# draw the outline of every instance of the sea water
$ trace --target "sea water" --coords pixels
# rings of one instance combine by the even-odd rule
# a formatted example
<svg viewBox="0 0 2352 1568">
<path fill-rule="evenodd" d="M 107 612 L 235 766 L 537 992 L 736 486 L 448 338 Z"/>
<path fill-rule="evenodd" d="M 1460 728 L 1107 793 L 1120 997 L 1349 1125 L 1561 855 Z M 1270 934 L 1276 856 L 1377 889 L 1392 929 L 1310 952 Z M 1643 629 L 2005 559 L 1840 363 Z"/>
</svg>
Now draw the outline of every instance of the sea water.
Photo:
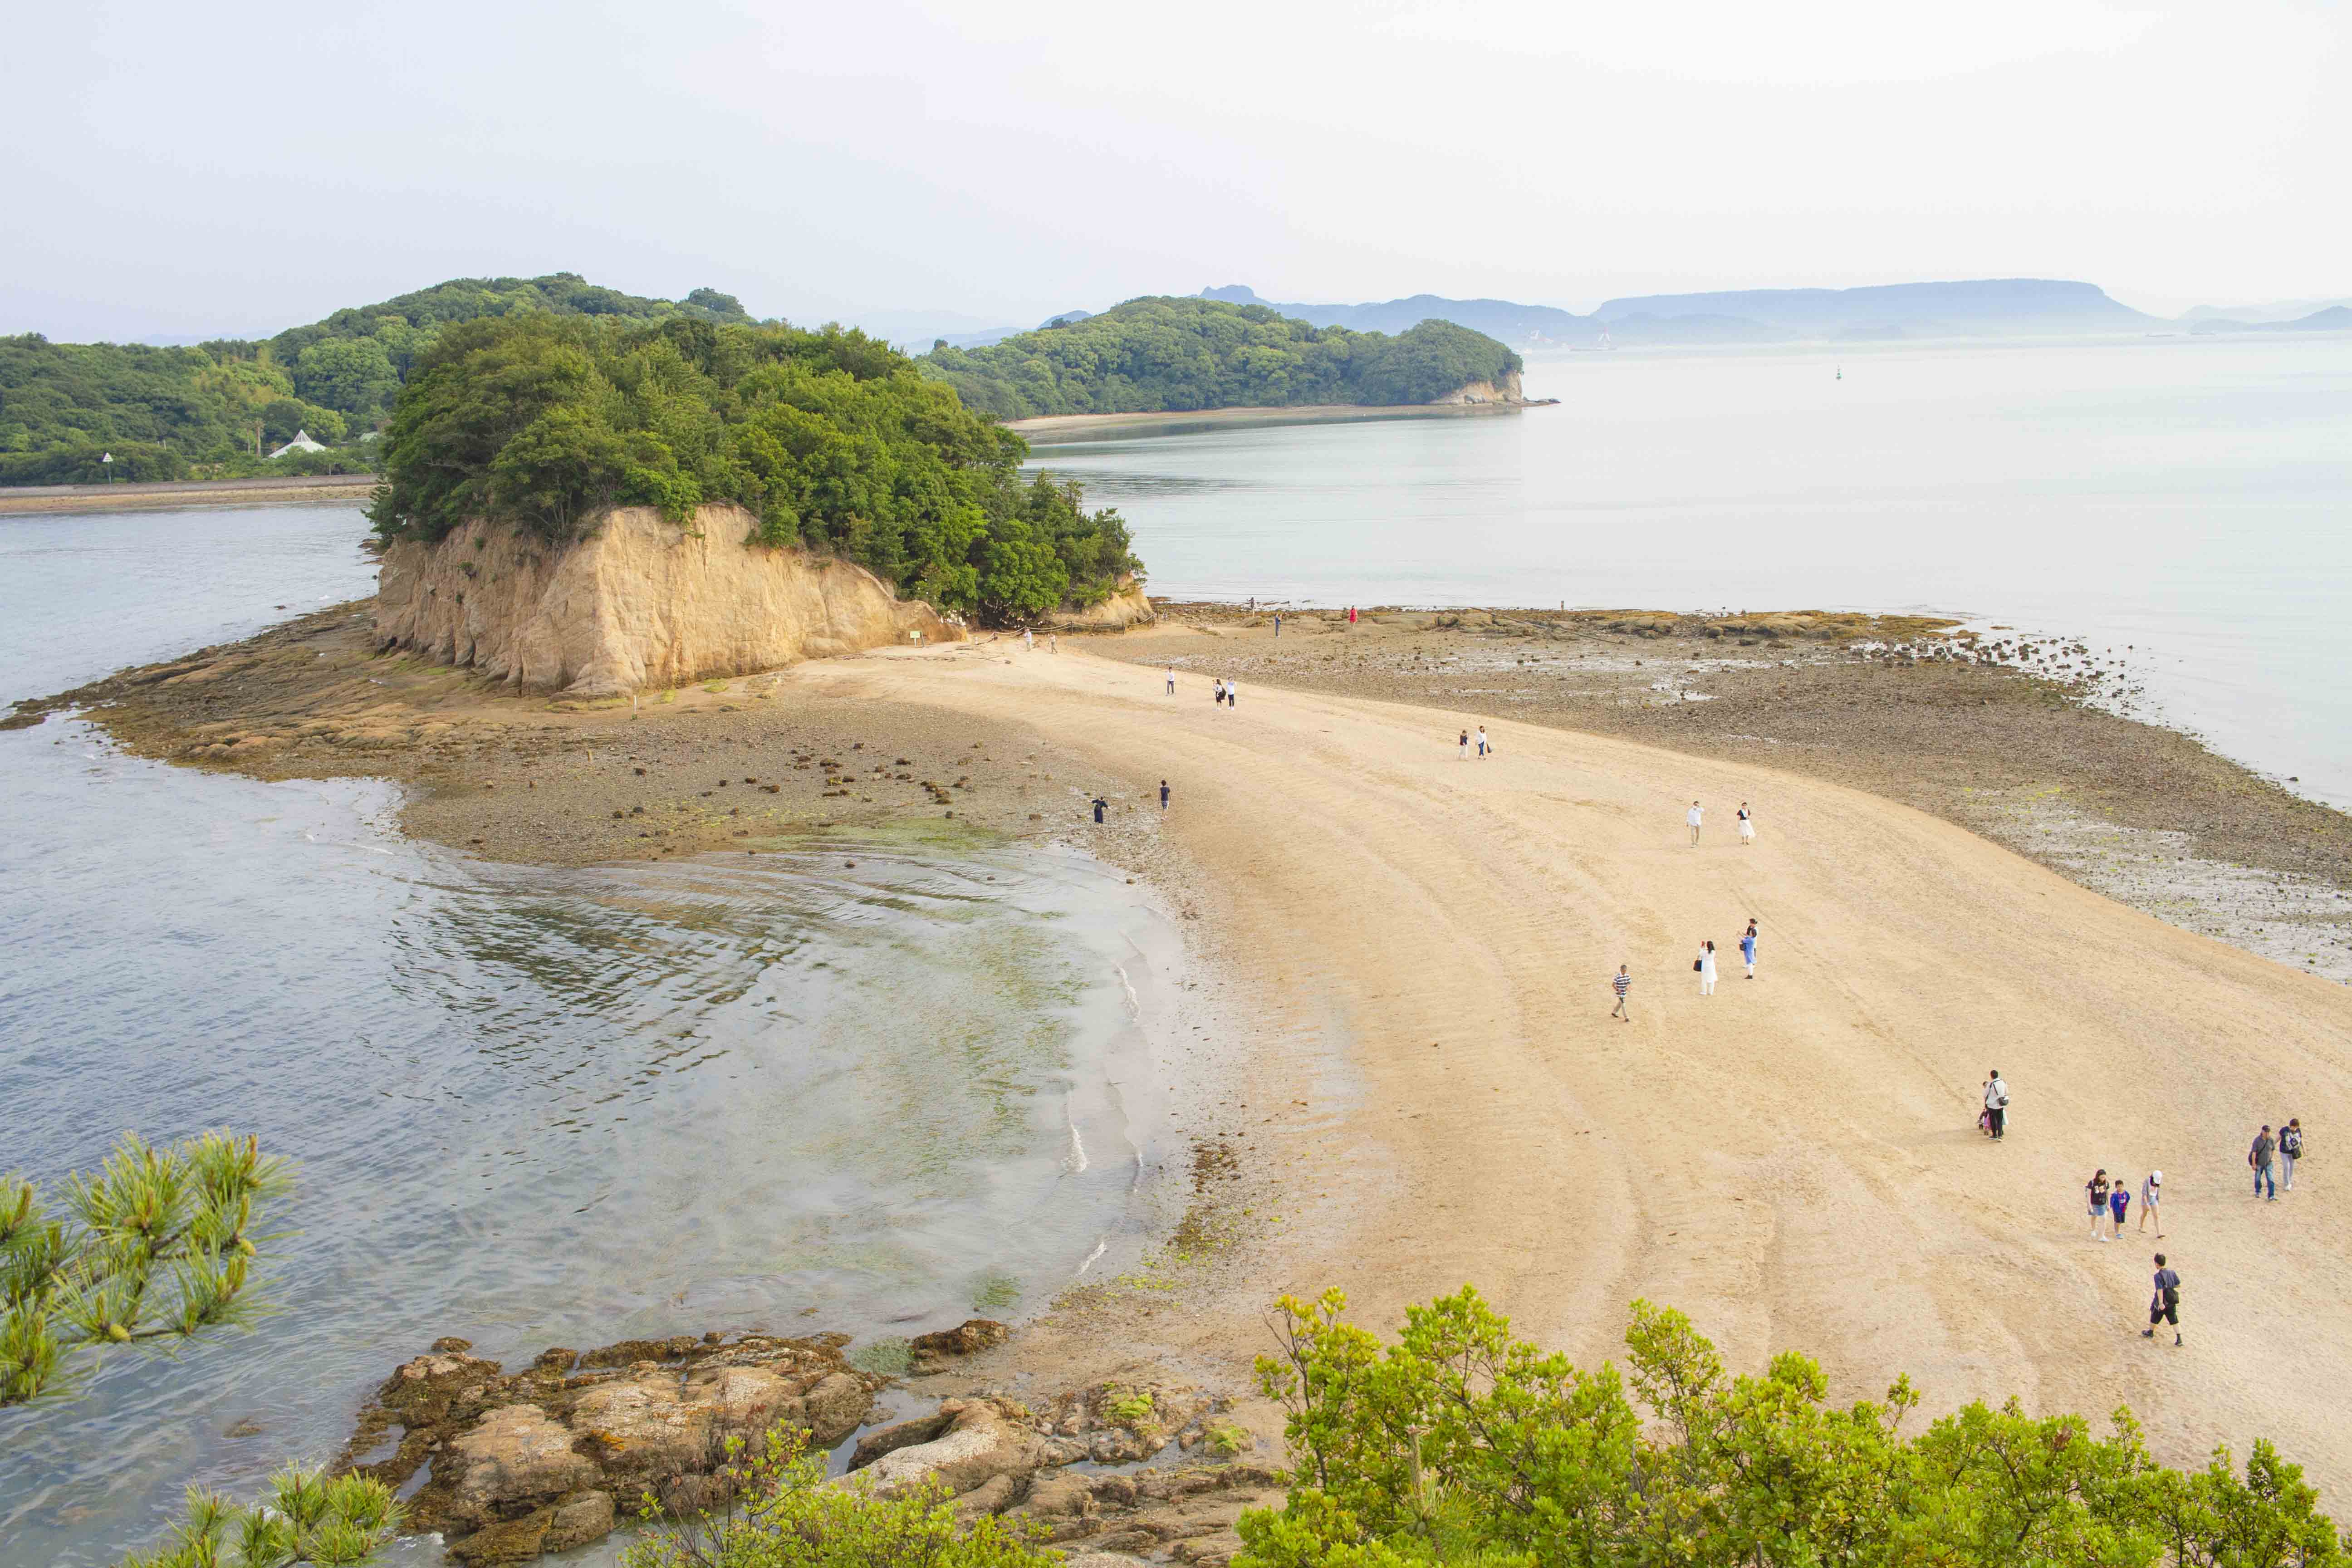
<svg viewBox="0 0 2352 1568">
<path fill-rule="evenodd" d="M 1526 390 L 1560 405 L 1525 411 L 1301 424 L 1132 427 L 1036 446 L 1034 465 L 1084 481 L 1091 500 L 1128 517 L 1155 595 L 1319 604 L 1932 611 L 2110 647 L 2147 693 L 2145 710 L 2313 796 L 2352 806 L 2352 685 L 2342 678 L 2345 630 L 2352 622 L 2352 333 L 1567 353 L 1530 362 Z"/>
<path fill-rule="evenodd" d="M 779 855 L 562 870 L 489 865 L 402 837 L 393 786 L 366 779 L 268 784 L 129 758 L 86 723 L 61 718 L 1 735 L 0 1167 L 47 1178 L 97 1163 L 127 1130 L 162 1141 L 219 1126 L 252 1132 L 295 1165 L 295 1194 L 274 1215 L 273 1316 L 173 1360 L 117 1354 L 78 1400 L 0 1414 L 0 1563 L 101 1563 L 150 1541 L 190 1480 L 249 1494 L 285 1459 L 331 1457 L 365 1394 L 397 1363 L 447 1333 L 514 1364 L 548 1347 L 702 1330 L 848 1331 L 871 1345 L 973 1316 L 1020 1317 L 1091 1268 L 1116 1269 L 1135 1252 L 1159 1108 L 1144 1035 L 1177 961 L 1173 927 L 1089 858 L 958 836 L 953 823 L 811 840 Z M 0 521 L 0 690 L 45 692 L 365 591 L 356 513 L 285 510 Z"/>
</svg>

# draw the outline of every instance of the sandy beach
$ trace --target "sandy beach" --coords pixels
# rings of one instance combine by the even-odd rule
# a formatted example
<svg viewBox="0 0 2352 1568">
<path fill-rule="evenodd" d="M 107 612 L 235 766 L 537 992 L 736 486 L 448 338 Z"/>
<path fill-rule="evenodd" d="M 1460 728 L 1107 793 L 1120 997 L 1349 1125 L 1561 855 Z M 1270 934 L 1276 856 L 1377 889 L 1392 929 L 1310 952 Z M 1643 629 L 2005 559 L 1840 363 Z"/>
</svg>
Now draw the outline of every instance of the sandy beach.
<svg viewBox="0 0 2352 1568">
<path fill-rule="evenodd" d="M 1409 1303 L 1474 1281 L 1529 1335 L 1590 1363 L 1611 1358 L 1633 1299 L 1683 1307 L 1741 1371 L 1790 1348 L 1821 1359 L 1839 1401 L 1874 1396 L 1907 1372 L 1936 1411 L 1978 1397 L 2100 1415 L 2128 1403 L 2169 1463 L 2272 1436 L 2339 1508 L 2352 1478 L 2340 1417 L 2308 1396 L 2352 1376 L 2345 1201 L 2328 1176 L 2326 1106 L 2346 1096 L 2352 993 L 2103 897 L 1947 820 L 1819 776 L 1466 710 L 1247 684 L 1233 711 L 1209 702 L 1208 676 L 1123 663 L 1129 639 L 1024 653 L 1011 639 L 823 662 L 683 692 L 637 713 L 486 695 L 459 672 L 364 657 L 327 614 L 157 678 L 120 680 L 104 719 L 134 747 L 279 777 L 316 772 L 406 773 L 411 829 L 491 856 L 552 860 L 749 848 L 839 812 L 954 812 L 1008 832 L 1053 833 L 1155 879 L 1192 935 L 1196 1001 L 1162 1045 L 1178 1131 L 1216 1154 L 1169 1222 L 1192 1233 L 1194 1265 L 1074 1296 L 963 1379 L 1031 1378 L 1048 1389 L 1132 1368 L 1176 1368 L 1229 1390 L 1244 1385 L 1272 1296 L 1342 1286 L 1367 1323 L 1388 1327 Z M 2130 1179 L 2164 1170 L 2166 1248 L 2184 1279 L 2185 1349 L 2141 1340 L 2154 1235 L 2092 1241 L 2081 1188 L 2097 1166 Z M 2277 1205 L 2249 1197 L 2243 1152 L 2256 1126 L 2295 1114 L 2314 1128 L 2319 1161 Z M 1997 1066 L 2014 1092 L 2009 1140 L 1990 1145 L 1974 1129 L 1979 1083 Z M 147 697 L 191 680 L 216 726 L 204 737 Z M 1719 992 L 1700 997 L 1690 961 L 1703 937 L 1725 950 Z M 1743 980 L 1732 946 L 1749 916 L 1763 929 L 1759 979 Z M 273 636 L 316 687 L 264 686 Z M 1612 1021 L 1608 976 L 1631 963 L 1633 1022 Z M 1455 733 L 1483 722 L 1498 754 L 1458 761 Z M 1743 799 L 1758 811 L 1759 841 L 1739 847 L 1730 816 Z M 961 785 L 938 776 L 956 752 L 990 758 Z M 1682 816 L 1696 796 L 1709 815 L 1694 849 Z M 1113 805 L 1102 830 L 1083 809 L 1097 789 Z"/>
<path fill-rule="evenodd" d="M 1491 416 L 1544 404 L 1513 404 L 1370 405 L 1331 405 L 1223 407 L 1216 409 L 1039 416 L 1004 422 L 1004 426 L 1035 441 L 1047 441 L 1076 436 L 1136 435 L 1168 427 L 1328 422 L 1408 417 Z"/>
</svg>

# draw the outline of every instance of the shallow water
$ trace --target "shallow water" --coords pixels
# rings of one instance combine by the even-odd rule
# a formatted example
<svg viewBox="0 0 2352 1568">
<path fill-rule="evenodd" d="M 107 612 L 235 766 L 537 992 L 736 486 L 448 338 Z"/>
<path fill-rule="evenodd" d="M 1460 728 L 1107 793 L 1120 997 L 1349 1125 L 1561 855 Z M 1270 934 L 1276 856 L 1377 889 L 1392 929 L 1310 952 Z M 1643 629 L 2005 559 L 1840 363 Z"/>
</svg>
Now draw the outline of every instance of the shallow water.
<svg viewBox="0 0 2352 1568">
<path fill-rule="evenodd" d="M 1180 597 L 1295 599 L 1316 603 L 1916 610 L 1945 612 L 2111 647 L 2145 685 L 2159 718 L 2202 733 L 2221 751 L 2339 805 L 2352 805 L 2352 688 L 2340 679 L 2341 637 L 2352 607 L 2352 333 L 2293 339 L 2189 338 L 1567 354 L 1528 364 L 1528 393 L 1563 401 L 1520 414 L 1180 429 L 1039 445 L 1035 463 L 1074 478 L 1129 517 L 1154 592 Z"/>
<path fill-rule="evenodd" d="M 1078 855 L 982 842 L 940 823 L 882 837 L 813 839 L 798 853 L 569 871 L 488 866 L 398 836 L 391 786 L 364 780 L 267 784 L 127 758 L 78 721 L 0 734 L 0 778 L 14 831 L 0 837 L 0 1166 L 49 1174 L 98 1161 L 124 1129 L 163 1139 L 222 1124 L 253 1131 L 299 1166 L 268 1321 L 172 1362 L 115 1357 L 81 1401 L 0 1417 L 0 1562 L 98 1563 L 144 1542 L 188 1480 L 247 1489 L 288 1457 L 331 1455 L 361 1398 L 394 1363 L 450 1332 L 504 1360 L 642 1334 L 719 1329 L 841 1330 L 869 1338 L 1034 1310 L 1087 1264 L 1116 1268 L 1134 1249 L 1138 1187 L 1157 1165 L 1143 1031 L 1177 960 L 1173 930 L 1108 869 Z M 275 620 L 296 590 L 348 597 L 356 525 L 350 513 L 295 521 L 185 513 L 176 534 L 142 517 L 110 543 L 165 553 L 155 574 L 109 562 L 110 518 L 50 531 L 47 582 L 0 570 L 0 665 L 14 693 L 72 684 L 110 668 L 115 641 L 79 624 L 89 596 L 163 584 L 148 618 L 121 612 L 128 658 L 157 656 Z M 206 558 L 234 539 L 239 568 L 199 588 Z M 284 547 L 274 575 L 252 557 Z"/>
</svg>

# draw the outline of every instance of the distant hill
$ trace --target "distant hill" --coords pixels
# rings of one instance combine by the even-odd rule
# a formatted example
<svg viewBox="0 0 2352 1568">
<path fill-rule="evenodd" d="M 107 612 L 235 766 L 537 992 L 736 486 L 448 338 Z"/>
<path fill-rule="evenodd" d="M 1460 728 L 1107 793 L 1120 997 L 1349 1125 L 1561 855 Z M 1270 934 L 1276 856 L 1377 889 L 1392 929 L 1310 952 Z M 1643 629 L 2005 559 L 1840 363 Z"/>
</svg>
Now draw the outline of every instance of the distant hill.
<svg viewBox="0 0 2352 1568">
<path fill-rule="evenodd" d="M 1190 298 L 1144 297 L 1083 319 L 1013 335 L 995 345 L 977 348 L 940 347 L 919 362 L 926 372 L 954 386 L 966 406 L 1003 421 L 1049 415 L 1176 411 L 1326 404 L 1389 406 L 1434 403 L 1481 384 L 1515 397 L 1522 362 L 1505 343 L 1456 324 L 1430 320 L 1397 335 L 1312 325 L 1258 305 Z"/>
<path fill-rule="evenodd" d="M 1200 297 L 1238 304 L 1261 304 L 1283 315 L 1320 326 L 1335 326 L 1360 331 L 1403 332 L 1427 320 L 1443 320 L 1519 346 L 1584 345 L 1596 342 L 1600 333 L 1591 319 L 1557 308 L 1487 299 L 1454 300 L 1425 293 L 1382 302 L 1349 305 L 1265 301 L 1242 284 L 1203 289 Z"/>
<path fill-rule="evenodd" d="M 1228 285 L 1204 289 L 1201 297 L 1237 303 L 1263 303 L 1283 314 L 1318 324 L 1394 332 L 1431 319 L 1453 321 L 1522 347 L 1591 347 L 1602 342 L 1631 344 L 1703 344 L 1829 338 L 1863 340 L 2136 330 L 2158 323 L 2158 319 L 2129 309 L 2089 283 L 2033 279 L 1997 279 L 1853 288 L 1727 291 L 1631 297 L 1608 301 L 1589 315 L 1498 300 L 1454 300 L 1426 294 L 1378 303 L 1345 305 L 1261 301 L 1246 285 Z"/>
<path fill-rule="evenodd" d="M 2185 311 L 2177 320 L 2190 325 L 2207 321 L 2224 321 L 2243 324 L 2294 321 L 2337 306 L 2352 306 L 2352 297 L 2278 301 L 2234 306 L 2200 305 Z"/>
<path fill-rule="evenodd" d="M 2089 282 L 2020 279 L 1898 284 L 1843 289 L 1764 289 L 1631 297 L 1605 301 L 1592 315 L 1615 335 L 1695 317 L 1753 322 L 1771 336 L 1798 337 L 1997 335 L 2128 330 L 2158 324 L 2158 320 L 2123 305 Z"/>
<path fill-rule="evenodd" d="M 2199 334 L 2237 331 L 2290 332 L 2352 331 L 2352 305 L 2338 304 L 2318 310 L 2296 320 L 2273 321 L 2259 321 L 2209 319 L 2200 321 L 2190 330 Z"/>
<path fill-rule="evenodd" d="M 52 343 L 37 333 L 0 339 L 0 485 L 186 478 L 198 467 L 215 476 L 363 468 L 362 454 L 311 454 L 268 464 L 259 455 L 303 431 L 331 447 L 354 445 L 379 426 L 424 349 L 454 322 L 526 312 L 652 321 L 679 317 L 748 324 L 751 319 L 734 297 L 702 288 L 676 301 L 634 296 L 562 272 L 533 279 L 460 279 L 371 305 L 352 307 L 263 341 L 220 339 L 185 347 Z"/>
</svg>

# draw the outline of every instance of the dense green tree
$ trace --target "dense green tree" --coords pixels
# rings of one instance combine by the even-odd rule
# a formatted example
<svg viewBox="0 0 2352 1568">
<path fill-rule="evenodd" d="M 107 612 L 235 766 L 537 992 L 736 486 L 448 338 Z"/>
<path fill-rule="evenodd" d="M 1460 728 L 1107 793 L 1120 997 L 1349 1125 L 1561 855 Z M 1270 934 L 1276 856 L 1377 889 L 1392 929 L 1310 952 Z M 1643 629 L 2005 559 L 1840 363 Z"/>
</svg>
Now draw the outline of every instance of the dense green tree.
<svg viewBox="0 0 2352 1568">
<path fill-rule="evenodd" d="M 670 321 L 748 324 L 750 319 L 733 297 L 703 288 L 678 302 L 633 296 L 561 273 L 545 277 L 457 279 L 373 305 L 349 309 L 263 342 L 215 340 L 195 348 L 158 348 L 131 344 L 53 344 L 37 334 L 0 339 L 0 484 L 77 482 L 108 477 L 99 459 L 109 447 L 116 450 L 115 478 L 155 479 L 291 471 L 292 457 L 268 466 L 259 456 L 302 428 L 329 444 L 356 439 L 377 426 L 435 337 L 454 323 L 530 312 L 646 322 Z M 356 446 L 329 461 L 346 471 L 363 468 L 373 454 Z M 141 472 L 123 472 L 126 449 Z"/>
<path fill-rule="evenodd" d="M 1042 416 L 1328 404 L 1398 405 L 1433 403 L 1475 382 L 1494 383 L 1523 368 L 1518 356 L 1498 342 L 1444 321 L 1427 321 L 1397 336 L 1312 326 L 1262 307 L 1192 298 L 1146 297 L 1083 320 L 1012 336 L 992 346 L 961 351 L 940 342 L 920 362 L 926 371 L 954 386 L 968 406 L 1000 420 Z"/>
<path fill-rule="evenodd" d="M 1633 1304 L 1626 1370 L 1585 1371 L 1509 1335 L 1508 1323 L 1469 1289 L 1414 1310 L 1391 1345 L 1345 1321 L 1343 1297 L 1280 1303 L 1282 1353 L 1259 1363 L 1265 1392 L 1285 1402 L 1295 1481 L 1285 1508 L 1244 1514 L 1237 1568 L 1376 1568 L 1475 1563 L 1496 1568 L 2342 1568 L 2347 1550 L 2298 1471 L 2260 1443 L 2241 1477 L 2225 1451 L 2194 1475 L 2169 1471 L 2148 1458 L 2129 1412 L 2116 1411 L 2104 1437 L 2079 1415 L 2028 1416 L 2013 1400 L 1998 1410 L 1975 1403 L 1906 1439 L 1901 1429 L 1919 1398 L 1903 1380 L 1881 1401 L 1832 1408 L 1819 1366 L 1793 1352 L 1777 1355 L 1760 1374 L 1729 1378 L 1714 1349 L 1679 1312 Z"/>
<path fill-rule="evenodd" d="M 683 522 L 704 502 L 737 502 L 756 518 L 751 537 L 768 546 L 797 545 L 841 555 L 942 606 L 1006 621 L 1031 618 L 1063 603 L 1095 604 L 1136 567 L 1125 525 L 1114 510 L 1086 511 L 1077 488 L 1018 479 L 1026 444 L 963 408 L 952 389 L 920 374 L 908 358 L 861 333 L 832 327 L 817 331 L 679 317 L 651 323 L 526 312 L 452 325 L 416 363 L 384 433 L 382 468 L 387 481 L 373 514 L 382 537 L 435 540 L 473 518 L 508 521 L 557 541 L 577 537 L 613 504 L 649 505 Z"/>
<path fill-rule="evenodd" d="M 300 350 L 293 368 L 293 384 L 298 395 L 309 402 L 353 416 L 373 416 L 389 404 L 400 383 L 384 343 L 373 335 L 362 338 L 338 338 L 317 342 Z"/>
</svg>

